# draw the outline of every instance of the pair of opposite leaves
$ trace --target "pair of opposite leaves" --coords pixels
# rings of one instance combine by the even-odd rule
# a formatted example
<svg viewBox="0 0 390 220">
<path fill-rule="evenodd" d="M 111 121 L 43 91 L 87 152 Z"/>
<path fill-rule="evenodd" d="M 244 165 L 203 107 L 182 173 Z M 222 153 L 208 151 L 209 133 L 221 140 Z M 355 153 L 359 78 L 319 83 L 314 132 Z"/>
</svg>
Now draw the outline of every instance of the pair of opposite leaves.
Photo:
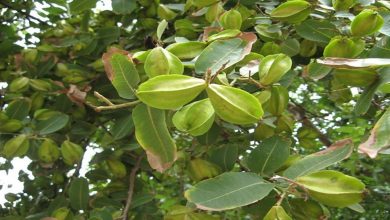
<svg viewBox="0 0 390 220">
<path fill-rule="evenodd" d="M 205 80 L 184 75 L 173 74 L 169 75 L 161 75 L 150 79 L 139 86 L 137 93 L 138 98 L 146 104 L 152 107 L 160 109 L 177 109 L 188 103 L 197 97 L 205 88 L 209 98 L 194 102 L 178 111 L 174 116 L 173 121 L 176 127 L 180 130 L 186 131 L 193 135 L 200 135 L 206 132 L 211 126 L 214 119 L 214 112 L 222 119 L 230 123 L 243 125 L 247 124 L 256 123 L 262 117 L 263 113 L 262 107 L 258 99 L 251 94 L 238 88 L 215 84 L 208 85 Z"/>
</svg>

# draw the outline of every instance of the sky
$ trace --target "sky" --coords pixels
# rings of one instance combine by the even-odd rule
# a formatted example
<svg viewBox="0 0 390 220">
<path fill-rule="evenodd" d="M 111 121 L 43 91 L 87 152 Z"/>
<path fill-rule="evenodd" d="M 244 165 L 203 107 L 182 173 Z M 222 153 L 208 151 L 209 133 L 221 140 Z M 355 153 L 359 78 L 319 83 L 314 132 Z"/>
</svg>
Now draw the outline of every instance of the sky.
<svg viewBox="0 0 390 220">
<path fill-rule="evenodd" d="M 6 202 L 5 195 L 8 193 L 19 193 L 23 191 L 23 183 L 18 180 L 19 172 L 22 171 L 29 174 L 29 177 L 32 178 L 33 176 L 27 168 L 31 161 L 28 157 L 21 158 L 16 158 L 12 160 L 12 164 L 14 168 L 7 173 L 6 171 L 0 170 L 0 206 Z M 82 167 L 80 171 L 80 176 L 84 176 L 88 169 L 88 165 L 93 156 L 96 152 L 96 148 L 87 147 L 82 164 Z M 111 10 L 111 0 L 101 0 L 97 3 L 95 11 Z M 41 11 L 40 8 L 48 6 L 36 2 L 36 10 Z M 32 15 L 33 15 L 43 20 L 47 20 L 36 12 L 38 11 L 32 11 Z M 0 82 L 0 88 L 4 88 L 8 85 L 3 82 Z M 3 164 L 6 160 L 0 157 L 0 164 Z M 19 45 L 24 46 L 23 42 L 20 42 Z M 38 30 L 30 30 L 33 31 L 40 31 Z"/>
</svg>

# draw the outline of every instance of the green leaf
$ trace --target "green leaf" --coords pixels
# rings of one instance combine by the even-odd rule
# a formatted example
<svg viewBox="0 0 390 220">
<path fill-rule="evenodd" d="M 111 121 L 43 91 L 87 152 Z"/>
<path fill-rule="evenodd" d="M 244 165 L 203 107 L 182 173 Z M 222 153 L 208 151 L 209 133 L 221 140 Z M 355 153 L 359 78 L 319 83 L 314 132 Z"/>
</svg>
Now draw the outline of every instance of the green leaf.
<svg viewBox="0 0 390 220">
<path fill-rule="evenodd" d="M 25 119 L 28 115 L 31 107 L 31 102 L 27 99 L 18 99 L 9 103 L 8 107 L 5 110 L 6 115 L 11 119 L 16 119 L 21 121 Z"/>
<path fill-rule="evenodd" d="M 207 93 L 214 108 L 217 115 L 222 119 L 228 122 L 236 124 L 247 124 L 256 123 L 263 116 L 263 111 L 261 105 L 259 101 L 256 97 L 249 93 L 243 90 L 236 88 L 220 85 L 215 84 L 211 84 L 207 89 Z"/>
<path fill-rule="evenodd" d="M 323 78 L 327 75 L 332 71 L 332 68 L 318 63 L 316 62 L 312 62 L 314 63 L 311 63 L 307 66 L 306 71 L 307 74 L 311 79 L 318 80 Z"/>
<path fill-rule="evenodd" d="M 131 115 L 126 116 L 122 117 L 121 117 L 117 119 L 116 120 L 112 128 L 111 133 L 115 141 L 123 138 L 129 135 L 133 132 L 134 128 L 134 125 L 133 120 Z"/>
<path fill-rule="evenodd" d="M 372 158 L 375 158 L 380 151 L 386 149 L 390 148 L 390 140 L 389 136 L 390 132 L 390 107 L 388 107 L 386 111 L 376 123 L 372 130 L 371 129 L 370 135 L 367 140 L 363 143 L 359 145 L 359 151 L 366 154 Z"/>
<path fill-rule="evenodd" d="M 130 14 L 137 8 L 137 4 L 136 1 L 130 0 L 112 0 L 112 8 L 115 13 L 120 14 Z"/>
<path fill-rule="evenodd" d="M 91 9 L 95 7 L 98 0 L 81 0 L 83 1 L 78 0 L 74 0 L 70 3 L 69 4 L 69 9 L 71 14 L 78 14 L 86 10 L 87 10 Z"/>
<path fill-rule="evenodd" d="M 336 142 L 331 146 L 324 150 L 307 156 L 297 162 L 294 163 L 288 168 L 284 171 L 283 176 L 288 177 L 286 178 L 294 179 L 300 176 L 304 175 L 323 169 L 340 161 L 349 157 L 353 150 L 353 142 L 349 139 L 345 139 Z"/>
<path fill-rule="evenodd" d="M 327 43 L 331 40 L 330 39 L 338 35 L 339 35 L 339 33 L 335 26 L 330 22 L 325 20 L 319 20 L 309 19 L 294 27 L 296 28 L 297 34 L 306 39 L 309 40 L 317 42 Z"/>
<path fill-rule="evenodd" d="M 362 199 L 363 193 L 365 189 L 365 185 L 361 181 L 354 177 L 348 176 L 340 172 L 331 170 L 324 170 L 304 176 L 298 177 L 296 181 L 309 190 L 309 195 L 318 201 L 326 205 L 334 207 L 344 207 L 360 202 Z"/>
<path fill-rule="evenodd" d="M 246 51 L 247 42 L 239 38 L 234 38 L 232 39 L 215 41 L 205 48 L 204 50 L 199 56 L 195 63 L 195 71 L 199 74 L 205 74 L 210 68 L 211 75 L 215 75 L 219 70 L 229 67 L 243 59 L 250 51 Z"/>
<path fill-rule="evenodd" d="M 253 172 L 260 173 L 260 175 L 271 175 L 275 171 L 282 166 L 289 156 L 289 148 L 292 141 L 287 141 L 278 136 L 274 136 L 263 141 L 260 145 L 253 149 L 246 160 L 246 163 L 249 169 Z"/>
<path fill-rule="evenodd" d="M 211 5 L 221 0 L 192 0 L 192 4 L 195 6 L 199 7 L 199 8 Z"/>
<path fill-rule="evenodd" d="M 358 59 L 340 58 L 326 57 L 328 58 L 318 59 L 317 58 L 317 62 L 321 64 L 336 68 L 362 68 L 373 67 L 390 66 L 390 59 L 382 58 L 374 58 Z"/>
<path fill-rule="evenodd" d="M 110 62 L 112 69 L 113 80 L 112 81 L 113 86 L 115 87 L 120 97 L 128 99 L 132 99 L 135 98 L 135 90 L 140 80 L 139 76 L 134 64 L 131 59 L 124 55 L 120 54 L 115 54 L 111 56 Z"/>
<path fill-rule="evenodd" d="M 302 198 L 295 198 L 288 201 L 291 207 L 291 212 L 293 219 L 300 220 L 304 220 L 309 219 L 311 220 L 325 218 L 323 217 L 327 216 L 323 209 L 319 203 L 312 200 L 306 200 Z"/>
<path fill-rule="evenodd" d="M 390 83 L 390 68 L 384 68 L 380 70 L 381 73 L 378 80 L 366 88 L 360 96 L 354 108 L 354 113 L 357 115 L 362 115 L 366 113 L 371 105 L 371 102 L 377 90 L 382 86 Z"/>
<path fill-rule="evenodd" d="M 161 40 L 161 38 L 164 32 L 168 25 L 168 22 L 166 20 L 162 20 L 159 24 L 157 28 L 157 30 L 156 35 L 157 33 L 157 39 L 160 40 Z"/>
<path fill-rule="evenodd" d="M 174 114 L 172 119 L 173 123 L 178 130 L 185 132 L 187 132 L 193 136 L 198 136 L 203 134 L 207 132 L 211 127 L 214 121 L 214 110 L 209 99 L 205 99 L 200 101 L 194 102 L 184 107 Z"/>
<path fill-rule="evenodd" d="M 89 188 L 87 179 L 83 178 L 75 178 L 70 184 L 68 193 L 71 206 L 73 208 L 76 210 L 87 210 L 89 198 Z"/>
<path fill-rule="evenodd" d="M 284 41 L 283 42 L 281 45 L 281 52 L 291 57 L 296 55 L 299 54 L 300 50 L 300 44 L 298 40 L 294 38 L 292 38 Z"/>
<path fill-rule="evenodd" d="M 165 112 L 164 111 L 152 108 L 143 104 L 139 104 L 133 111 L 133 119 L 135 127 L 135 135 L 138 142 L 146 152 L 150 166 L 160 172 L 162 172 L 170 167 L 176 159 L 176 146 L 167 128 L 165 116 Z"/>
<path fill-rule="evenodd" d="M 65 127 L 68 123 L 70 118 L 68 115 L 61 113 L 53 114 L 53 115 L 47 119 L 43 120 L 37 122 L 35 129 L 39 134 L 44 135 L 50 134 L 55 132 Z"/>
<path fill-rule="evenodd" d="M 14 137 L 6 142 L 3 147 L 2 154 L 5 158 L 10 160 L 11 159 L 15 157 L 21 157 L 23 156 L 28 152 L 29 148 L 29 141 L 27 136 L 23 134 Z"/>
<path fill-rule="evenodd" d="M 190 41 L 188 42 L 183 42 L 170 44 L 166 49 L 167 50 L 176 56 L 181 59 L 190 59 L 194 58 L 200 54 L 206 46 L 207 44 L 203 42 Z"/>
<path fill-rule="evenodd" d="M 182 74 L 184 70 L 184 67 L 182 63 L 179 59 L 179 58 L 165 49 L 161 47 L 156 47 L 148 54 L 144 64 L 144 69 L 148 77 L 151 78 L 161 75 L 174 74 Z"/>
<path fill-rule="evenodd" d="M 152 107 L 162 109 L 175 109 L 180 107 L 186 104 L 192 100 L 202 92 L 206 87 L 206 82 L 202 79 L 198 79 L 193 77 L 182 75 L 173 74 L 171 75 L 165 75 L 157 76 L 141 84 L 138 89 L 137 95 L 140 100 L 146 104 Z"/>
<path fill-rule="evenodd" d="M 211 152 L 210 157 L 210 161 L 218 165 L 225 171 L 229 171 L 233 169 L 234 165 L 236 162 L 239 155 L 238 154 L 238 145 L 236 144 L 226 144 L 221 147 Z"/>
<path fill-rule="evenodd" d="M 280 206 L 277 205 L 272 207 L 264 218 L 263 220 L 292 220 L 292 219 L 286 212 L 283 208 L 284 207 Z"/>
<path fill-rule="evenodd" d="M 235 172 L 228 172 L 216 177 L 200 182 L 185 192 L 185 196 L 187 200 L 195 204 L 199 209 L 219 211 L 232 209 L 250 204 L 262 199 L 270 193 L 274 186 L 273 184 L 265 182 L 262 178 L 253 173 Z"/>
</svg>

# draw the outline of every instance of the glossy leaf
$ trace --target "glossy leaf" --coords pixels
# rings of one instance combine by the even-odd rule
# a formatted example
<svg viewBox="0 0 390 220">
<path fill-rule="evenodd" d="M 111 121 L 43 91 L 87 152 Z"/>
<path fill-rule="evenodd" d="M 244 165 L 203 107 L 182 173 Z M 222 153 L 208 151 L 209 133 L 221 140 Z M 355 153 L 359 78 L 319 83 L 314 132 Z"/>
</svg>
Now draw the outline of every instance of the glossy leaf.
<svg viewBox="0 0 390 220">
<path fill-rule="evenodd" d="M 340 161 L 349 157 L 353 149 L 353 145 L 351 139 L 345 139 L 336 142 L 331 146 L 324 150 L 307 156 L 300 160 L 294 163 L 288 168 L 284 171 L 283 176 L 288 177 L 286 178 L 294 179 L 300 176 L 308 174 L 323 169 Z"/>
<path fill-rule="evenodd" d="M 138 98 L 143 102 L 148 105 L 155 108 L 164 109 L 175 109 L 182 106 L 186 104 L 195 98 L 201 92 L 206 88 L 206 84 L 204 80 L 182 75 L 175 75 L 164 75 L 155 77 L 141 84 L 138 89 L 137 94 Z"/>
<path fill-rule="evenodd" d="M 86 210 L 88 206 L 89 194 L 89 188 L 87 179 L 83 178 L 75 178 L 70 184 L 68 192 L 71 206 L 76 210 Z"/>
<path fill-rule="evenodd" d="M 135 127 L 135 135 L 138 142 L 147 153 L 148 159 L 150 166 L 160 172 L 162 172 L 170 167 L 176 159 L 176 146 L 167 128 L 165 117 L 165 112 L 161 110 L 155 109 L 143 104 L 139 104 L 133 111 L 133 119 Z"/>
<path fill-rule="evenodd" d="M 375 158 L 380 151 L 386 149 L 390 147 L 390 140 L 388 136 L 390 132 L 390 107 L 388 107 L 386 111 L 380 118 L 376 123 L 370 133 L 370 135 L 367 140 L 363 143 L 359 145 L 359 151 L 366 154 L 372 158 Z"/>
<path fill-rule="evenodd" d="M 351 205 L 360 202 L 362 199 L 363 193 L 365 186 L 361 181 L 353 177 L 349 176 L 337 171 L 329 170 L 324 170 L 300 177 L 297 178 L 297 182 L 309 190 L 309 195 L 320 202 L 326 205 L 336 207 L 343 207 Z"/>
<path fill-rule="evenodd" d="M 243 90 L 231 87 L 220 85 L 215 84 L 211 84 L 207 89 L 207 93 L 214 108 L 217 115 L 222 119 L 228 122 L 236 124 L 246 124 L 255 123 L 263 116 L 263 111 L 260 103 L 258 99 L 249 93 Z"/>
<path fill-rule="evenodd" d="M 212 105 L 209 99 L 205 99 L 200 101 L 194 102 L 184 107 L 177 112 L 175 114 L 172 119 L 173 123 L 178 130 L 182 131 L 187 132 L 193 136 L 198 136 L 203 134 L 207 132 L 211 127 L 214 121 L 214 110 Z"/>
<path fill-rule="evenodd" d="M 282 139 L 282 138 L 277 136 L 273 136 L 273 137 L 266 139 L 260 143 L 260 145 L 253 149 L 246 159 L 246 163 L 249 169 L 253 172 L 260 173 L 261 176 L 273 174 L 272 173 L 282 166 L 289 156 L 289 150 L 291 141 Z"/>
<path fill-rule="evenodd" d="M 232 172 L 228 172 L 214 178 L 203 181 L 197 184 L 185 192 L 185 197 L 191 202 L 196 204 L 199 209 L 219 211 L 231 209 L 247 205 L 262 199 L 270 193 L 274 186 L 273 184 L 267 183 L 254 173 Z"/>
</svg>

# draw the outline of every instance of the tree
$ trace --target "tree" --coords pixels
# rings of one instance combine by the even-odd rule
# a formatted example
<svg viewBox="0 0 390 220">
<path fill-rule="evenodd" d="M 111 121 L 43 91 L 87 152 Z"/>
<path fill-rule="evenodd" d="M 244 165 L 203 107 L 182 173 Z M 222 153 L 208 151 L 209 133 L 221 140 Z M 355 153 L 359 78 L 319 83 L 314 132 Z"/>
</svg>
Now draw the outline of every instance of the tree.
<svg viewBox="0 0 390 220">
<path fill-rule="evenodd" d="M 387 219 L 389 215 L 389 158 L 389 138 L 390 110 L 389 106 L 390 78 L 390 4 L 386 1 L 340 0 L 242 1 L 198 0 L 112 0 L 112 10 L 94 11 L 97 0 L 42 0 L 38 1 L 22 0 L 5 1 L 0 0 L 0 82 L 6 83 L 0 94 L 0 153 L 7 161 L 0 166 L 2 170 L 12 169 L 11 160 L 16 157 L 28 157 L 33 161 L 27 166 L 35 178 L 21 172 L 18 179 L 24 183 L 24 192 L 6 194 L 8 202 L 0 206 L 0 219 L 104 219 L 307 219 L 350 218 Z M 87 148 L 95 153 L 89 162 L 84 157 Z M 79 174 L 83 162 L 88 163 L 86 176 Z"/>
</svg>

